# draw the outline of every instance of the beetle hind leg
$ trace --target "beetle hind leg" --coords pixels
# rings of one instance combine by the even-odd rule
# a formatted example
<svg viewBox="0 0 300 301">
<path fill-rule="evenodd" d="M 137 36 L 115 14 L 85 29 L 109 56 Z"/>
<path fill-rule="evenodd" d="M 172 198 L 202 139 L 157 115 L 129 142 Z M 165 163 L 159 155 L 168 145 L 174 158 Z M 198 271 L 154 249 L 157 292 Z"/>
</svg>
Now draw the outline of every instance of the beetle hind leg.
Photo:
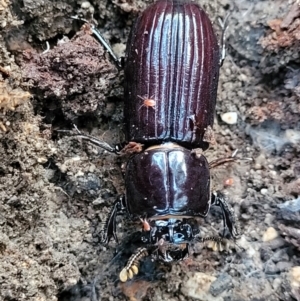
<svg viewBox="0 0 300 301">
<path fill-rule="evenodd" d="M 232 237 L 236 239 L 240 236 L 240 226 L 237 219 L 234 211 L 230 204 L 225 199 L 224 195 L 219 192 L 212 193 L 212 198 L 211 196 L 212 204 L 213 205 L 221 207 L 222 213 L 223 214 L 224 230 L 224 232 L 226 228 L 228 229 Z M 224 236 L 225 232 L 223 235 Z"/>
</svg>

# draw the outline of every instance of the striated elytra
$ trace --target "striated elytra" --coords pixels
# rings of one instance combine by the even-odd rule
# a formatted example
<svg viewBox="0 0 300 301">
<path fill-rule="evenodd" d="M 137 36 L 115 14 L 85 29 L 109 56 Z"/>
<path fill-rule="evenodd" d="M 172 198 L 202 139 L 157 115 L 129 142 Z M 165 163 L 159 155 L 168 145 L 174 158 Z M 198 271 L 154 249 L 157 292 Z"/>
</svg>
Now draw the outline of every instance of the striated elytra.
<svg viewBox="0 0 300 301">
<path fill-rule="evenodd" d="M 195 147 L 208 148 L 208 143 L 203 138 L 208 127 L 212 127 L 214 115 L 219 71 L 219 46 L 210 20 L 205 12 L 195 2 L 183 1 L 160 0 L 150 6 L 139 16 L 134 25 L 128 40 L 125 61 L 125 108 L 124 112 L 126 140 L 139 142 L 147 145 L 151 145 L 167 141 L 175 142 L 190 149 Z M 144 108 L 139 110 L 142 104 L 140 97 L 150 98 L 155 101 L 155 110 Z"/>
</svg>

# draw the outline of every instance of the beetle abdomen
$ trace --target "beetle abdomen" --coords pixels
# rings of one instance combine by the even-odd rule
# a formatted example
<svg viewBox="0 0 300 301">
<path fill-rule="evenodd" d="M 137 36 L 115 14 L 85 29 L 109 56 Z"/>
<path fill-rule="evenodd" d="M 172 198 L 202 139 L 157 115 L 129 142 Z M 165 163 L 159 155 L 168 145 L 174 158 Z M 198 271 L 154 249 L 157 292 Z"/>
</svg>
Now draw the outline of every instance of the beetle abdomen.
<svg viewBox="0 0 300 301">
<path fill-rule="evenodd" d="M 206 129 L 213 124 L 219 68 L 219 50 L 217 40 L 210 21 L 204 11 L 196 4 L 173 0 L 159 0 L 144 11 L 134 24 L 127 46 L 125 72 L 125 126 L 126 140 L 150 144 L 172 141 L 189 148 L 199 147 L 207 148 L 208 144 L 202 140 Z"/>
<path fill-rule="evenodd" d="M 165 215 L 182 216 L 206 216 L 210 205 L 210 173 L 208 164 L 206 158 L 203 156 L 198 157 L 191 151 L 172 143 L 158 146 L 148 148 L 145 152 L 134 155 L 127 164 L 125 181 L 126 189 L 126 207 L 130 215 L 134 216 L 161 217 Z"/>
</svg>

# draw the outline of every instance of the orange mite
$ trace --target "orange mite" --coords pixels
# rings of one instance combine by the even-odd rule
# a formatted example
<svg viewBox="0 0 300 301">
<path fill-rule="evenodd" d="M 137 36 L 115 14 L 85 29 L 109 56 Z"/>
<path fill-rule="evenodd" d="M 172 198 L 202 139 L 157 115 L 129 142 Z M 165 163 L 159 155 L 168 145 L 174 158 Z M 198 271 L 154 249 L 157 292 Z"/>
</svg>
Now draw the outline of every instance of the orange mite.
<svg viewBox="0 0 300 301">
<path fill-rule="evenodd" d="M 143 225 L 143 230 L 146 231 L 150 231 L 151 229 L 151 227 L 147 220 L 145 219 L 140 218 L 141 221 Z"/>
<path fill-rule="evenodd" d="M 153 96 L 149 97 L 151 98 L 143 97 L 138 95 L 138 97 L 142 99 L 143 100 L 143 104 L 140 106 L 139 110 L 143 107 L 148 107 L 146 108 L 150 107 L 154 108 L 156 104 L 156 102 L 153 98 Z"/>
<path fill-rule="evenodd" d="M 224 181 L 224 186 L 227 187 L 233 186 L 234 182 L 233 178 L 229 178 Z"/>
</svg>

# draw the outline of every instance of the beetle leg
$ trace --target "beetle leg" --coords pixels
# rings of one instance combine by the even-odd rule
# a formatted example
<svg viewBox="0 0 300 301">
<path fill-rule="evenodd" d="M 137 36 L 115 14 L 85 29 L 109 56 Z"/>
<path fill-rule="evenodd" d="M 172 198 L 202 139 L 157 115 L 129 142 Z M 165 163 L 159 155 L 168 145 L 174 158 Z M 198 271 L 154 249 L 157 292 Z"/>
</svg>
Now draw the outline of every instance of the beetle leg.
<svg viewBox="0 0 300 301">
<path fill-rule="evenodd" d="M 104 229 L 100 232 L 102 232 L 101 243 L 108 244 L 111 238 L 113 237 L 118 244 L 118 241 L 116 233 L 116 216 L 121 213 L 125 210 L 124 202 L 124 198 L 123 196 L 119 196 L 115 202 L 111 210 L 105 223 Z"/>
<path fill-rule="evenodd" d="M 233 162 L 237 160 L 253 161 L 252 160 L 254 159 L 247 157 L 249 158 L 237 158 L 236 156 L 238 152 L 238 149 L 236 149 L 231 155 L 230 157 L 221 158 L 214 160 L 209 163 L 209 168 L 211 169 L 224 164 Z"/>
<path fill-rule="evenodd" d="M 80 131 L 75 124 L 73 126 L 76 132 L 76 133 L 71 132 L 73 131 L 67 130 L 57 130 L 57 132 L 60 132 L 67 133 L 76 138 L 80 138 L 89 142 L 107 151 L 112 153 L 119 154 L 119 152 L 121 149 L 122 148 L 118 145 L 117 145 L 114 147 L 110 145 L 102 140 L 96 138 L 92 136 L 88 135 L 85 134 Z"/>
<path fill-rule="evenodd" d="M 224 164 L 226 163 L 235 162 L 233 161 L 237 160 L 236 155 L 238 151 L 238 149 L 236 149 L 232 154 L 230 157 L 221 158 L 214 160 L 209 163 L 209 168 L 211 169 Z"/>
<path fill-rule="evenodd" d="M 238 221 L 237 221 L 235 213 L 233 209 L 227 202 L 224 196 L 224 195 L 219 192 L 215 193 L 212 193 L 211 201 L 213 205 L 221 207 L 222 213 L 223 214 L 224 230 L 227 228 L 233 238 L 238 238 L 240 234 L 240 229 Z M 225 232 L 223 235 L 224 236 Z"/>
<path fill-rule="evenodd" d="M 124 59 L 122 58 L 118 58 L 116 54 L 114 52 L 109 44 L 105 39 L 97 28 L 92 24 L 88 21 L 82 18 L 79 18 L 75 16 L 72 17 L 72 19 L 79 20 L 88 24 L 89 24 L 91 30 L 93 34 L 98 40 L 100 43 L 105 49 L 109 54 L 118 68 L 123 68 L 124 66 Z"/>
<path fill-rule="evenodd" d="M 222 30 L 221 43 L 220 47 L 221 49 L 220 61 L 219 62 L 220 67 L 222 66 L 226 55 L 226 41 L 225 43 L 226 35 L 226 31 L 228 28 L 228 21 L 230 14 L 231 13 L 228 13 L 223 21 L 221 18 L 218 18 L 219 24 Z"/>
<path fill-rule="evenodd" d="M 121 69 L 122 68 L 124 67 L 124 59 L 122 58 L 118 58 L 116 54 L 114 52 L 109 44 L 104 38 L 101 34 L 99 30 L 93 25 L 92 24 L 91 29 L 93 33 L 102 45 L 110 55 L 112 58 L 117 67 Z"/>
</svg>

